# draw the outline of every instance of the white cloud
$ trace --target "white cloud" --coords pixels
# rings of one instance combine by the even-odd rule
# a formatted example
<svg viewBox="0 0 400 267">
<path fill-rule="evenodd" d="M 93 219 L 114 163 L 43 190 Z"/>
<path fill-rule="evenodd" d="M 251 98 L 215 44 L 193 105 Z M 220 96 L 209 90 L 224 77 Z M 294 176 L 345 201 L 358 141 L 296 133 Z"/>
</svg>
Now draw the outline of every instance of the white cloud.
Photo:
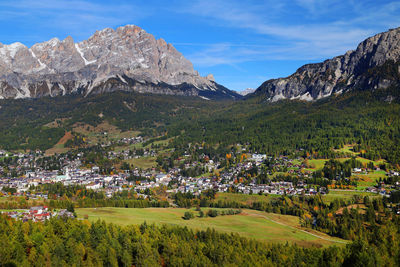
<svg viewBox="0 0 400 267">
<path fill-rule="evenodd" d="M 74 0 L 70 1 L 64 0 L 55 1 L 50 0 L 32 1 L 22 0 L 24 1 L 14 1 L 0 2 L 0 21 L 5 21 L 16 20 L 29 22 L 27 27 L 34 27 L 33 24 L 42 31 L 55 32 L 66 35 L 71 35 L 79 40 L 85 39 L 96 30 L 99 30 L 106 27 L 114 27 L 128 23 L 132 23 L 132 19 L 138 21 L 150 13 L 149 9 L 141 8 L 131 4 L 123 4 L 112 1 L 108 3 L 98 3 L 81 0 Z M 43 36 L 43 41 L 50 36 Z"/>
<path fill-rule="evenodd" d="M 293 1 L 278 1 L 278 3 L 270 1 L 263 1 L 261 5 L 249 0 L 239 3 L 230 1 L 218 0 L 209 1 L 202 0 L 188 6 L 182 11 L 194 15 L 205 17 L 211 24 L 220 26 L 240 29 L 252 32 L 257 35 L 278 39 L 272 41 L 273 45 L 262 47 L 235 48 L 234 45 L 219 47 L 224 49 L 223 53 L 219 51 L 213 51 L 211 46 L 199 52 L 189 56 L 195 63 L 204 66 L 208 64 L 212 66 L 218 64 L 232 64 L 246 61 L 276 59 L 311 60 L 328 58 L 345 53 L 348 50 L 355 49 L 359 42 L 372 35 L 389 27 L 399 26 L 400 20 L 399 14 L 400 8 L 400 2 L 393 2 L 380 6 L 355 3 L 349 6 L 349 13 L 344 17 L 352 17 L 348 14 L 354 14 L 351 19 L 345 20 L 338 15 L 336 19 L 325 19 L 320 17 L 334 14 L 343 4 L 336 1 L 300 0 L 295 1 L 298 6 L 294 6 Z M 299 19 L 303 23 L 297 23 L 293 17 L 302 12 L 304 17 Z M 297 8 L 303 9 L 296 13 Z M 308 16 L 312 18 L 303 19 Z"/>
</svg>

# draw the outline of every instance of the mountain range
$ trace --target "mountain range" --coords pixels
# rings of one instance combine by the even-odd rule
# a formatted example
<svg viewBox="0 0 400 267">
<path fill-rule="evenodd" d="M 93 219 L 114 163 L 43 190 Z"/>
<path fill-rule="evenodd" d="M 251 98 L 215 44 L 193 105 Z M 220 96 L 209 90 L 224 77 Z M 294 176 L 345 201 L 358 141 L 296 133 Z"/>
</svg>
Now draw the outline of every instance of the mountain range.
<svg viewBox="0 0 400 267">
<path fill-rule="evenodd" d="M 261 97 L 269 103 L 284 99 L 312 101 L 354 90 L 372 90 L 400 86 L 400 28 L 392 29 L 369 38 L 360 43 L 356 49 L 320 63 L 303 65 L 290 77 L 268 80 L 253 92 L 249 90 L 239 93 L 230 90 L 215 82 L 212 74 L 202 78 L 193 67 L 192 63 L 188 60 L 170 44 L 161 39 L 156 40 L 153 36 L 133 24 L 115 29 L 107 28 L 97 32 L 88 39 L 78 43 L 74 42 L 71 36 L 61 41 L 57 37 L 45 42 L 36 44 L 29 48 L 19 42 L 8 45 L 0 44 L 0 99 L 33 98 L 77 94 L 85 96 L 116 91 L 132 91 L 143 93 L 196 96 L 206 99 L 241 99 L 245 94 L 247 98 L 256 96 Z"/>
<path fill-rule="evenodd" d="M 19 42 L 8 45 L 0 44 L 0 99 L 21 98 L 36 98 L 44 96 L 54 96 L 74 94 L 80 94 L 84 96 L 120 90 L 162 94 L 196 96 L 207 99 L 234 98 L 241 98 L 240 95 L 216 83 L 212 75 L 205 77 L 200 76 L 198 72 L 193 69 L 192 63 L 188 60 L 170 44 L 161 39 L 156 40 L 153 35 L 134 25 L 129 25 L 115 29 L 107 28 L 97 32 L 87 40 L 77 43 L 70 36 L 61 41 L 56 37 L 46 42 L 36 44 L 29 48 Z"/>
</svg>

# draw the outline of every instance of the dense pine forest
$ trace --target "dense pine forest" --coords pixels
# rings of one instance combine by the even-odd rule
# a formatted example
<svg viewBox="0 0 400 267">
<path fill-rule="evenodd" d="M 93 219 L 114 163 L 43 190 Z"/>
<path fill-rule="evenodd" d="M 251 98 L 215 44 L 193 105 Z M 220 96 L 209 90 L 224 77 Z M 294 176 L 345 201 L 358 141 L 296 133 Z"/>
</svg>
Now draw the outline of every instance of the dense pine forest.
<svg viewBox="0 0 400 267">
<path fill-rule="evenodd" d="M 251 148 L 255 151 L 268 154 L 290 154 L 296 151 L 313 154 L 318 157 L 329 158 L 335 156 L 331 148 L 338 148 L 348 143 L 358 144 L 358 149 L 365 151 L 364 156 L 370 159 L 384 158 L 393 163 L 399 163 L 400 157 L 399 151 L 400 107 L 398 103 L 384 101 L 389 93 L 395 95 L 396 91 L 384 90 L 373 92 L 355 92 L 310 103 L 291 101 L 283 101 L 273 104 L 260 105 L 261 99 L 250 99 L 217 112 L 210 118 L 202 118 L 176 127 L 174 132 L 170 131 L 170 135 L 178 135 L 181 128 L 185 130 L 176 141 L 175 145 L 184 142 L 202 140 L 208 143 L 225 145 L 237 143 L 249 143 Z"/>
<path fill-rule="evenodd" d="M 382 230 L 376 233 L 376 245 L 370 245 L 361 237 L 345 247 L 330 247 L 322 249 L 314 248 L 306 248 L 285 244 L 266 244 L 240 237 L 234 234 L 221 234 L 212 230 L 202 231 L 193 231 L 185 228 L 166 226 L 159 227 L 146 224 L 123 227 L 105 223 L 100 221 L 89 225 L 87 223 L 75 220 L 50 220 L 43 224 L 29 222 L 13 221 L 1 215 L 0 220 L 0 261 L 6 266 L 118 266 L 257 266 L 399 266 L 399 235 L 397 231 Z"/>
</svg>

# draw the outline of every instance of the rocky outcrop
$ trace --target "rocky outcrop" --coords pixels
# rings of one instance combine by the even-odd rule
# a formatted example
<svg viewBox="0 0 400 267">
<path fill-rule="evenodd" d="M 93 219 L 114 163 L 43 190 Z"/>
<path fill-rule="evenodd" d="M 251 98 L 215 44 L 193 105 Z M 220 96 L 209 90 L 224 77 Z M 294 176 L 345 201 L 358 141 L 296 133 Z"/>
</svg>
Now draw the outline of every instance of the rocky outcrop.
<svg viewBox="0 0 400 267">
<path fill-rule="evenodd" d="M 399 66 L 400 58 L 400 28 L 396 28 L 376 35 L 367 39 L 358 45 L 357 49 L 353 51 L 349 51 L 344 55 L 327 60 L 322 63 L 304 65 L 289 77 L 277 79 L 269 80 L 263 83 L 256 91 L 253 95 L 261 96 L 272 102 L 282 99 L 297 99 L 310 101 L 352 90 L 370 90 L 374 89 L 400 85 L 400 70 Z"/>
<path fill-rule="evenodd" d="M 137 26 L 129 25 L 115 29 L 107 28 L 97 32 L 87 40 L 75 44 L 71 36 L 62 41 L 56 38 L 46 42 L 36 44 L 29 48 L 20 43 L 16 43 L 9 45 L 0 44 L 0 98 L 31 98 L 72 94 L 78 94 L 87 95 L 120 90 L 162 94 L 201 96 L 209 98 L 237 98 L 241 96 L 214 82 L 213 76 L 202 77 L 193 68 L 192 63 L 188 60 L 170 44 L 161 39 L 156 40 L 153 35 L 147 33 Z"/>
</svg>

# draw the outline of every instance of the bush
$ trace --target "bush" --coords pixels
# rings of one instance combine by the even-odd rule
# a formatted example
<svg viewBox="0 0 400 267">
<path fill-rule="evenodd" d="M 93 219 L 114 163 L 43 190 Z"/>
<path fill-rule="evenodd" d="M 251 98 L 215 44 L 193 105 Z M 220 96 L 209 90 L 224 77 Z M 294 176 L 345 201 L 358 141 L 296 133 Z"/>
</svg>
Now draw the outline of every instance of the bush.
<svg viewBox="0 0 400 267">
<path fill-rule="evenodd" d="M 208 209 L 207 215 L 210 217 L 217 217 L 218 215 L 218 211 L 216 210 L 210 209 L 209 211 Z"/>
<path fill-rule="evenodd" d="M 193 212 L 188 211 L 184 213 L 183 219 L 185 220 L 189 220 L 194 218 L 194 216 Z"/>
</svg>

